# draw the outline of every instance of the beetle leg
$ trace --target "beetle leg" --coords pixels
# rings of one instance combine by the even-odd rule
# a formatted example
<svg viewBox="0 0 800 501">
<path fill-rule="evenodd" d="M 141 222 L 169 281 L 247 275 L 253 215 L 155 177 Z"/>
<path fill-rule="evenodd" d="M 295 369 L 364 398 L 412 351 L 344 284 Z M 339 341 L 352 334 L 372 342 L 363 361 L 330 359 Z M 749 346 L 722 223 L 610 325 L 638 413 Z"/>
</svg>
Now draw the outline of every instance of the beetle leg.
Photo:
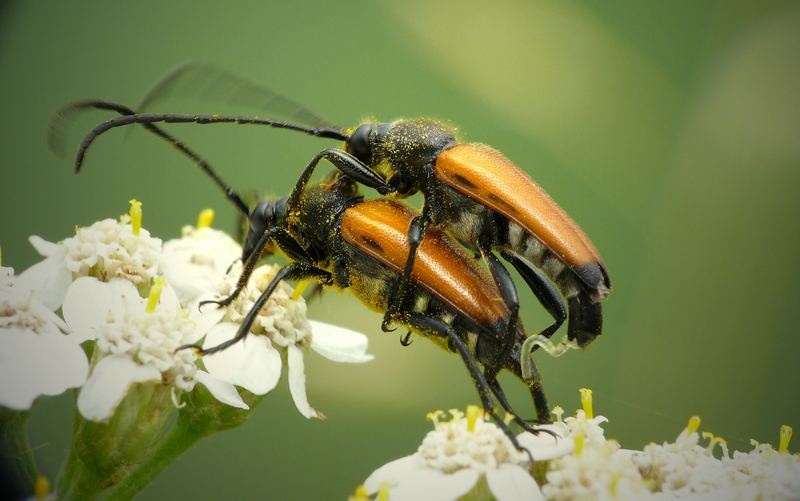
<svg viewBox="0 0 800 501">
<path fill-rule="evenodd" d="M 484 411 L 490 416 L 518 450 L 522 449 L 516 437 L 506 423 L 499 416 L 494 408 L 493 394 L 492 389 L 479 368 L 476 360 L 453 327 L 436 318 L 415 312 L 410 314 L 410 324 L 414 327 L 423 331 L 432 332 L 441 336 L 446 336 L 461 356 L 469 371 L 478 392 Z"/>
<path fill-rule="evenodd" d="M 288 203 L 289 207 L 296 207 L 316 167 L 322 159 L 326 159 L 345 175 L 368 187 L 375 189 L 382 195 L 387 195 L 395 190 L 385 180 L 362 162 L 352 155 L 342 150 L 336 149 L 326 149 L 316 155 L 305 168 L 294 187 Z"/>
<path fill-rule="evenodd" d="M 202 307 L 208 304 L 214 304 L 218 307 L 225 307 L 231 304 L 240 294 L 242 290 L 246 287 L 264 248 L 271 239 L 275 239 L 288 256 L 298 261 L 310 262 L 311 260 L 307 253 L 297 241 L 285 230 L 273 228 L 265 231 L 260 238 L 254 249 L 247 258 L 244 263 L 244 267 L 233 292 L 228 296 L 220 300 L 213 300 L 201 301 L 197 307 Z"/>
<path fill-rule="evenodd" d="M 505 411 L 513 416 L 513 420 L 522 428 L 529 433 L 537 434 L 543 432 L 551 435 L 557 438 L 557 435 L 546 429 L 538 429 L 530 425 L 530 423 L 516 415 L 513 411 L 508 400 L 497 379 L 487 380 L 501 406 Z M 548 420 L 542 421 L 539 417 L 539 424 L 545 424 L 551 422 L 548 414 Z M 537 407 L 537 416 L 542 416 L 539 412 Z"/>
<path fill-rule="evenodd" d="M 220 300 L 208 300 L 199 302 L 198 309 L 208 304 L 214 304 L 218 307 L 225 307 L 231 304 L 239 295 L 246 286 L 259 259 L 262 251 L 271 240 L 275 238 L 277 230 L 273 229 L 268 229 L 263 232 L 254 249 L 247 258 L 243 265 L 243 269 L 236 286 L 233 292 L 228 296 Z"/>
<path fill-rule="evenodd" d="M 501 256 L 513 266 L 520 274 L 537 299 L 554 319 L 554 323 L 541 332 L 541 335 L 549 338 L 559 329 L 567 317 L 567 309 L 561 295 L 554 285 L 544 273 L 526 260 L 522 259 L 515 253 L 508 251 L 502 251 Z"/>
<path fill-rule="evenodd" d="M 236 334 L 233 338 L 208 349 L 203 349 L 193 344 L 183 345 L 175 350 L 194 349 L 199 356 L 206 356 L 223 350 L 244 339 L 247 335 L 261 310 L 281 281 L 314 278 L 325 284 L 332 284 L 332 278 L 329 272 L 308 264 L 300 262 L 293 262 L 282 268 L 278 272 L 259 297 L 245 317 Z"/>
<path fill-rule="evenodd" d="M 518 330 L 519 306 L 519 299 L 515 284 L 509 273 L 492 251 L 486 247 L 481 246 L 481 254 L 489 269 L 501 295 L 501 299 L 506 305 L 510 312 L 505 322 L 500 345 L 492 358 L 485 366 L 485 373 L 488 380 L 494 379 L 496 375 L 504 365 L 511 353 Z"/>
<path fill-rule="evenodd" d="M 411 335 L 412 337 L 412 332 L 409 330 L 404 336 L 400 338 L 400 342 L 402 346 L 406 347 L 409 346 L 412 342 Z"/>
<path fill-rule="evenodd" d="M 413 218 L 409 226 L 408 235 L 409 251 L 403 272 L 393 288 L 388 307 L 383 319 L 381 327 L 384 332 L 389 332 L 395 330 L 389 327 L 399 313 L 404 310 L 406 299 L 410 291 L 410 279 L 417 250 L 424 236 L 425 231 L 431 220 L 426 213 L 427 211 L 423 210 L 423 214 Z M 425 208 L 430 207 L 426 203 Z"/>
</svg>

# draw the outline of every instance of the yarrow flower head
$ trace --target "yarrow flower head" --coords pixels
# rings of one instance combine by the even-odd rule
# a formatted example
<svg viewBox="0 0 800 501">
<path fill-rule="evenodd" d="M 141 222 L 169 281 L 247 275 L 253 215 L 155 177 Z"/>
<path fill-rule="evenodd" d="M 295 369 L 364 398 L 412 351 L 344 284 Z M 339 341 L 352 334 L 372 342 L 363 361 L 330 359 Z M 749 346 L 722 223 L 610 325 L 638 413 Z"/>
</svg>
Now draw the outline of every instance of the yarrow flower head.
<svg viewBox="0 0 800 501">
<path fill-rule="evenodd" d="M 42 277 L 35 273 L 24 272 L 16 278 L 12 268 L 0 267 L 0 405 L 14 410 L 28 410 L 39 395 L 57 395 L 68 389 L 82 385 L 86 379 L 88 371 L 88 362 L 80 345 L 81 339 L 68 333 L 67 325 L 42 301 L 41 292 L 47 285 L 35 280 Z"/>
<path fill-rule="evenodd" d="M 753 450 L 748 453 L 735 451 L 731 459 L 725 440 L 708 432 L 699 433 L 700 419 L 694 415 L 674 443 L 648 444 L 642 452 L 633 454 L 632 458 L 645 479 L 652 481 L 657 491 L 678 497 L 695 496 L 706 496 L 717 499 L 755 500 L 760 499 L 795 499 L 800 489 L 800 459 L 788 453 L 789 427 L 782 427 L 783 434 L 777 452 L 770 444 L 761 444 L 753 440 Z M 715 457 L 714 452 L 718 445 L 720 450 L 720 458 Z M 701 439 L 709 440 L 705 447 L 700 444 Z"/>
<path fill-rule="evenodd" d="M 191 350 L 175 350 L 181 345 L 194 342 L 204 334 L 180 306 L 173 290 L 163 279 L 156 279 L 148 298 L 142 298 L 131 282 L 117 278 L 105 283 L 91 277 L 82 277 L 75 281 L 68 290 L 64 301 L 63 311 L 66 322 L 79 336 L 96 341 L 91 374 L 78 395 L 78 409 L 87 420 L 104 421 L 111 417 L 133 383 L 152 383 L 169 386 L 175 404 L 179 405 L 179 393 L 192 391 L 197 381 L 204 383 L 218 400 L 240 408 L 247 408 L 232 385 L 216 381 L 195 366 L 196 356 Z"/>
<path fill-rule="evenodd" d="M 257 316 L 248 337 L 222 351 L 205 357 L 204 363 L 210 374 L 219 379 L 242 387 L 257 395 L 267 394 L 277 385 L 283 364 L 281 352 L 285 352 L 288 365 L 288 376 L 290 392 L 297 408 L 305 417 L 325 418 L 311 406 L 306 396 L 303 352 L 310 348 L 329 359 L 337 362 L 360 363 L 372 360 L 373 356 L 366 353 L 368 341 L 365 335 L 342 328 L 306 319 L 306 301 L 286 283 L 280 283 Z M 279 268 L 272 265 L 265 265 L 254 270 L 247 287 L 233 303 L 226 308 L 205 307 L 196 315 L 197 308 L 189 308 L 198 323 L 211 327 L 203 343 L 204 350 L 234 338 L 243 320 L 275 276 Z M 236 264 L 215 294 L 199 298 L 203 300 L 227 296 L 233 291 L 241 271 L 241 264 Z"/>
<path fill-rule="evenodd" d="M 141 227 L 141 202 L 132 199 L 130 214 L 121 216 L 119 220 L 105 219 L 86 227 L 77 227 L 74 236 L 57 243 L 48 242 L 37 236 L 30 236 L 30 242 L 44 259 L 29 270 L 44 287 L 42 291 L 45 303 L 54 310 L 60 306 L 69 285 L 78 277 L 91 276 L 105 282 L 115 278 L 124 278 L 138 287 L 145 294 L 146 288 L 159 273 L 159 260 L 162 244 L 160 239 L 151 237 L 148 231 Z"/>
<path fill-rule="evenodd" d="M 363 485 L 369 493 L 378 492 L 382 484 L 388 484 L 388 500 L 422 499 L 456 499 L 471 491 L 481 482 L 485 482 L 492 495 L 499 500 L 544 499 L 538 486 L 528 472 L 528 455 L 518 451 L 500 428 L 493 423 L 484 420 L 483 411 L 475 406 L 468 406 L 465 414 L 457 410 L 450 410 L 451 419 L 445 420 L 443 411 L 437 411 L 427 416 L 434 424 L 434 430 L 428 433 L 416 453 L 384 465 L 371 474 Z"/>
</svg>

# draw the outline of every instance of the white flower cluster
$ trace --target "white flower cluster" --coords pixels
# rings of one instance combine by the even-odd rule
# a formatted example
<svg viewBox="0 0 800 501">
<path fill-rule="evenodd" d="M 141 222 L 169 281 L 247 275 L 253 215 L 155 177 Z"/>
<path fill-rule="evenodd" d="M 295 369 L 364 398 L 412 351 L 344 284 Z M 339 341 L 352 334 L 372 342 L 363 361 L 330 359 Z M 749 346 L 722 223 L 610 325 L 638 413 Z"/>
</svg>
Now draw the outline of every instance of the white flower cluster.
<svg viewBox="0 0 800 501">
<path fill-rule="evenodd" d="M 598 499 L 639 499 L 651 496 L 651 491 L 627 451 L 621 450 L 617 441 L 609 440 L 599 444 L 587 445 L 578 453 L 565 456 L 553 461 L 546 476 L 547 482 L 542 488 L 545 498 L 549 500 Z"/>
<path fill-rule="evenodd" d="M 693 417 L 674 443 L 650 444 L 642 451 L 623 450 L 615 440 L 606 440 L 601 425 L 608 420 L 602 416 L 593 417 L 591 390 L 580 389 L 582 407 L 574 416 L 562 419 L 563 409 L 555 407 L 556 423 L 539 426 L 555 435 L 523 433 L 517 436 L 518 443 L 533 456 L 535 463 L 530 471 L 545 472 L 541 488 L 528 472 L 527 456 L 515 450 L 508 439 L 494 424 L 479 420 L 472 423 L 457 411 L 451 411 L 453 419 L 446 423 L 439 423 L 440 411 L 429 414 L 437 427 L 426 436 L 417 453 L 391 462 L 377 469 L 356 492 L 353 499 L 364 499 L 368 493 L 387 500 L 426 499 L 454 500 L 464 496 L 470 499 L 482 499 L 490 495 L 480 487 L 479 479 L 484 478 L 492 497 L 502 501 L 527 499 L 568 500 L 637 500 L 641 499 L 709 501 L 716 500 L 800 500 L 800 455 L 787 453 L 791 430 L 788 426 L 781 428 L 781 442 L 777 451 L 768 445 L 755 443 L 750 453 L 736 452 L 730 458 L 725 441 L 708 433 L 698 434 L 699 418 Z M 705 448 L 698 443 L 701 436 L 710 440 Z M 721 459 L 716 458 L 713 453 L 718 444 L 721 450 Z"/>
<path fill-rule="evenodd" d="M 676 498 L 702 498 L 703 496 L 743 500 L 772 499 L 796 499 L 800 490 L 800 459 L 795 455 L 777 451 L 767 444 L 759 444 L 753 440 L 754 450 L 747 452 L 735 451 L 731 459 L 725 441 L 706 432 L 701 435 L 710 441 L 707 447 L 699 445 L 701 434 L 696 431 L 700 419 L 694 418 L 689 425 L 679 436 L 674 443 L 648 444 L 642 452 L 634 453 L 631 458 L 645 478 L 653 482 L 656 491 L 669 494 Z M 720 444 L 721 458 L 716 458 L 713 454 L 716 444 Z"/>
<path fill-rule="evenodd" d="M 483 411 L 475 406 L 468 406 L 465 414 L 457 410 L 450 410 L 451 417 L 450 421 L 441 421 L 442 411 L 431 412 L 428 416 L 434 423 L 435 429 L 428 433 L 416 453 L 391 462 L 379 468 L 363 483 L 367 493 L 388 492 L 387 498 L 394 501 L 425 499 L 440 500 L 454 500 L 468 493 L 483 479 L 494 497 L 502 501 L 544 499 L 538 486 L 528 472 L 528 455 L 516 450 L 509 439 L 497 425 L 484 420 Z"/>
<path fill-rule="evenodd" d="M 437 422 L 435 429 L 427 434 L 418 450 L 419 457 L 427 467 L 450 473 L 463 469 L 472 469 L 482 472 L 498 468 L 502 463 L 515 464 L 525 463 L 528 457 L 517 451 L 507 436 L 495 424 L 479 419 L 474 419 L 471 430 L 469 420 L 464 418 L 460 411 L 454 409 L 450 411 L 452 419 L 446 422 Z"/>
<path fill-rule="evenodd" d="M 97 222 L 87 227 L 77 228 L 75 236 L 65 239 L 61 244 L 65 250 L 64 263 L 65 267 L 76 276 L 94 276 L 104 282 L 114 278 L 123 278 L 138 286 L 149 284 L 159 273 L 159 265 L 162 243 L 160 239 L 151 237 L 146 229 L 141 228 L 138 235 L 134 234 L 129 216 L 122 216 L 120 220 L 106 219 Z"/>
<path fill-rule="evenodd" d="M 201 298 L 223 297 L 232 291 L 241 270 L 241 264 L 225 277 L 225 271 L 241 254 L 241 249 L 227 234 L 207 227 L 214 213 L 204 212 L 205 228 L 184 227 L 182 238 L 163 243 L 141 227 L 141 202 L 132 200 L 130 216 L 104 220 L 77 230 L 75 235 L 56 244 L 31 236 L 32 245 L 46 258 L 16 278 L 7 267 L 0 270 L 0 405 L 27 410 L 38 395 L 59 393 L 70 387 L 81 387 L 77 406 L 84 418 L 97 421 L 109 419 L 134 383 L 150 383 L 170 387 L 175 404 L 180 406 L 180 392 L 191 392 L 199 381 L 221 402 L 247 410 L 235 386 L 241 386 L 260 396 L 275 388 L 281 372 L 282 356 L 275 346 L 287 352 L 290 389 L 298 408 L 305 417 L 323 417 L 306 402 L 302 351 L 310 347 L 337 362 L 363 362 L 373 358 L 366 353 L 367 341 L 363 335 L 306 319 L 306 304 L 289 285 L 281 283 L 257 317 L 251 335 L 229 349 L 206 357 L 200 367 L 195 350 L 177 348 L 203 341 L 206 348 L 233 338 L 247 312 L 275 275 L 277 268 L 268 266 L 257 269 L 243 295 L 228 309 L 205 308 L 208 312 L 200 313 L 196 305 Z M 82 342 L 94 342 L 93 359 L 88 362 L 81 346 Z M 64 319 L 53 313 L 61 307 Z"/>
<path fill-rule="evenodd" d="M 257 394 L 266 394 L 278 384 L 283 364 L 282 351 L 286 354 L 290 392 L 297 408 L 307 418 L 325 418 L 310 405 L 306 396 L 303 351 L 310 348 L 329 359 L 337 362 L 360 363 L 372 360 L 373 356 L 366 354 L 367 340 L 365 336 L 345 329 L 318 322 L 309 321 L 306 317 L 306 304 L 302 297 L 294 298 L 293 288 L 281 282 L 261 309 L 251 329 L 253 335 L 223 351 L 204 358 L 204 362 L 210 373 Z M 202 307 L 200 314 L 195 315 L 196 308 L 190 308 L 198 324 L 211 326 L 202 346 L 207 349 L 233 339 L 245 317 L 274 278 L 279 268 L 272 265 L 265 265 L 254 270 L 247 287 L 225 310 L 209 305 Z M 198 298 L 197 302 L 225 297 L 234 290 L 242 265 L 236 264 L 216 292 Z"/>
</svg>

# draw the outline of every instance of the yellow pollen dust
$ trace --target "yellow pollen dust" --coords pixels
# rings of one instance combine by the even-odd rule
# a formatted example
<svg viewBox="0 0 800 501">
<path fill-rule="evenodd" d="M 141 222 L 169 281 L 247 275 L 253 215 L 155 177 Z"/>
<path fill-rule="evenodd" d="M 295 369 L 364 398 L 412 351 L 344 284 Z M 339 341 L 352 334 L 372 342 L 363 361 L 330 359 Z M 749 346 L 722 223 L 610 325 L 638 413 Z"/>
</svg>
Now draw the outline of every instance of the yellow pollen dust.
<svg viewBox="0 0 800 501">
<path fill-rule="evenodd" d="M 215 216 L 215 212 L 212 208 L 207 208 L 202 210 L 199 214 L 197 219 L 196 228 L 209 228 L 213 223 Z"/>
<path fill-rule="evenodd" d="M 687 425 L 687 431 L 690 436 L 693 433 L 697 432 L 701 423 L 701 418 L 695 415 L 690 418 Z"/>
<path fill-rule="evenodd" d="M 34 497 L 38 500 L 42 500 L 46 498 L 50 493 L 50 483 L 46 476 L 38 475 L 34 483 Z"/>
<path fill-rule="evenodd" d="M 508 412 L 506 412 L 504 416 L 503 420 L 506 425 L 508 425 L 514 420 L 516 416 L 512 413 Z"/>
<path fill-rule="evenodd" d="M 791 426 L 787 425 L 782 425 L 780 429 L 779 436 L 779 440 L 778 453 L 788 453 L 788 448 L 792 435 L 793 430 Z"/>
<path fill-rule="evenodd" d="M 473 405 L 468 405 L 466 409 L 467 424 L 467 428 L 468 432 L 474 432 L 477 420 L 481 417 L 482 412 L 480 407 Z"/>
<path fill-rule="evenodd" d="M 585 436 L 581 433 L 579 433 L 574 436 L 575 450 L 575 454 L 579 456 L 581 454 L 585 444 Z"/>
<path fill-rule="evenodd" d="M 586 416 L 586 419 L 593 419 L 593 411 L 592 390 L 585 388 L 579 388 L 581 404 Z"/>
<path fill-rule="evenodd" d="M 142 225 L 142 202 L 138 201 L 138 200 L 134 198 L 129 201 L 130 207 L 129 214 L 131 219 L 132 231 L 133 234 L 138 236 Z"/>
<path fill-rule="evenodd" d="M 148 313 L 153 313 L 160 299 L 161 294 L 166 283 L 165 279 L 162 277 L 156 277 L 153 281 L 148 298 L 148 301 L 145 310 Z"/>
</svg>

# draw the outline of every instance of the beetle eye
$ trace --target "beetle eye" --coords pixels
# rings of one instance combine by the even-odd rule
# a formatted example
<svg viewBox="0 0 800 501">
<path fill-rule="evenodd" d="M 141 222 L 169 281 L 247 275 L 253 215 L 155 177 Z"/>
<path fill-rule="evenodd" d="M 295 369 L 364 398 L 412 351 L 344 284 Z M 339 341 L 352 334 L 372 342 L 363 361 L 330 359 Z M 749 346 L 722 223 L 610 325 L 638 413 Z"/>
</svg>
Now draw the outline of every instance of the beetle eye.
<svg viewBox="0 0 800 501">
<path fill-rule="evenodd" d="M 346 151 L 354 156 L 366 164 L 369 164 L 371 154 L 369 142 L 369 136 L 375 126 L 369 124 L 365 124 L 358 127 L 346 142 Z"/>
</svg>

